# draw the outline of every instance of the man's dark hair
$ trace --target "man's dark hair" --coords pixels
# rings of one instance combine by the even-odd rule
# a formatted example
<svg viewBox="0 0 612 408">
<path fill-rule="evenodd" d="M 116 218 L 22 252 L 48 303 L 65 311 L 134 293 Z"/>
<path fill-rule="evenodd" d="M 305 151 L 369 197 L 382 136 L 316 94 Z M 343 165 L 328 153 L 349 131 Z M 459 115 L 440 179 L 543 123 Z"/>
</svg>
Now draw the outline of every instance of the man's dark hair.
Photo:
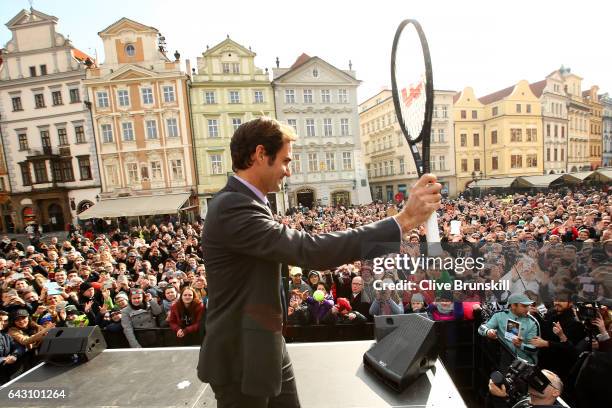
<svg viewBox="0 0 612 408">
<path fill-rule="evenodd" d="M 238 127 L 231 140 L 230 147 L 232 162 L 232 168 L 234 171 L 241 170 L 245 170 L 251 167 L 253 163 L 251 156 L 256 150 L 257 145 L 262 145 L 269 158 L 270 165 L 274 162 L 278 153 L 286 140 L 295 140 L 295 136 L 290 128 L 269 117 L 259 117 L 243 124 Z"/>
</svg>

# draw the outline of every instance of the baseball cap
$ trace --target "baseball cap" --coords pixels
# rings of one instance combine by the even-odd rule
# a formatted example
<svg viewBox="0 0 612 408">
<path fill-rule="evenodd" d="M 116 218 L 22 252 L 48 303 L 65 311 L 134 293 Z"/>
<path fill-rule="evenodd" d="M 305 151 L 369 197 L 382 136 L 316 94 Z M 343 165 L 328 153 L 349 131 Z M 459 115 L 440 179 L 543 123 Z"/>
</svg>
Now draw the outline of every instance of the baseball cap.
<svg viewBox="0 0 612 408">
<path fill-rule="evenodd" d="M 520 293 L 521 294 L 512 294 L 508 299 L 507 303 L 510 304 L 517 304 L 519 303 L 525 305 L 530 305 L 534 303 L 534 301 L 532 300 L 524 294 Z"/>
<path fill-rule="evenodd" d="M 302 269 L 299 267 L 295 266 L 291 268 L 290 273 L 291 276 L 302 275 Z"/>
</svg>

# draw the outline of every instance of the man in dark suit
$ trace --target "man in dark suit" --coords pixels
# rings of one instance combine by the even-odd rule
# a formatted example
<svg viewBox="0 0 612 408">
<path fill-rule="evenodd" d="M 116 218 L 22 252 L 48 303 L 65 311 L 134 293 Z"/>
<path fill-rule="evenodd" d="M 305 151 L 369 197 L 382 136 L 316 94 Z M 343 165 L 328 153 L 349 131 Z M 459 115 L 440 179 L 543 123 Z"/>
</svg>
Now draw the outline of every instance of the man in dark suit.
<svg viewBox="0 0 612 408">
<path fill-rule="evenodd" d="M 352 230 L 312 236 L 274 221 L 266 195 L 280 190 L 284 178 L 290 176 L 292 144 L 296 137 L 292 129 L 270 118 L 258 118 L 241 125 L 233 135 L 230 147 L 235 175 L 229 179 L 227 184 L 209 203 L 202 238 L 202 245 L 207 274 L 209 297 L 207 308 L 206 335 L 200 353 L 197 376 L 210 384 L 215 393 L 218 408 L 300 407 L 293 371 L 282 334 L 283 308 L 281 301 L 281 264 L 299 265 L 317 270 L 326 270 L 355 260 L 398 251 L 402 234 L 422 224 L 440 204 L 440 185 L 432 175 L 423 176 L 415 185 L 402 212 L 393 217 Z"/>
</svg>

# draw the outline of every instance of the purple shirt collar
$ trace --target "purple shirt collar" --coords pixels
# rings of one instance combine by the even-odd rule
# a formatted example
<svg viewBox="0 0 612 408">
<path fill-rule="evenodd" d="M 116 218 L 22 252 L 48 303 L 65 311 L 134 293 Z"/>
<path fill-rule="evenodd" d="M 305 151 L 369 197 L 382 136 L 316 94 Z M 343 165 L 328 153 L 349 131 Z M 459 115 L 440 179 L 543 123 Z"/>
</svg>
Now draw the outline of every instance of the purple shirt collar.
<svg viewBox="0 0 612 408">
<path fill-rule="evenodd" d="M 247 181 L 234 174 L 233 177 L 235 178 L 243 184 L 253 192 L 263 203 L 267 205 L 268 204 L 268 200 L 266 196 L 257 188 Z"/>
</svg>

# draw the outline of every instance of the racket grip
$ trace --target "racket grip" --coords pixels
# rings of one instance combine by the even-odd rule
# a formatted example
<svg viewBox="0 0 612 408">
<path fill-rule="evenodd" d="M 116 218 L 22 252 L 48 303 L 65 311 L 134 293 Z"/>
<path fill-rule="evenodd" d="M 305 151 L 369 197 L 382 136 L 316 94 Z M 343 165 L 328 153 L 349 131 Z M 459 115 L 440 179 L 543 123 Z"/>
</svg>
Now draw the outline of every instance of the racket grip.
<svg viewBox="0 0 612 408">
<path fill-rule="evenodd" d="M 437 256 L 442 254 L 442 248 L 440 242 L 440 237 L 438 223 L 438 219 L 437 212 L 434 211 L 429 218 L 426 223 L 426 237 L 428 245 L 428 256 Z"/>
</svg>

